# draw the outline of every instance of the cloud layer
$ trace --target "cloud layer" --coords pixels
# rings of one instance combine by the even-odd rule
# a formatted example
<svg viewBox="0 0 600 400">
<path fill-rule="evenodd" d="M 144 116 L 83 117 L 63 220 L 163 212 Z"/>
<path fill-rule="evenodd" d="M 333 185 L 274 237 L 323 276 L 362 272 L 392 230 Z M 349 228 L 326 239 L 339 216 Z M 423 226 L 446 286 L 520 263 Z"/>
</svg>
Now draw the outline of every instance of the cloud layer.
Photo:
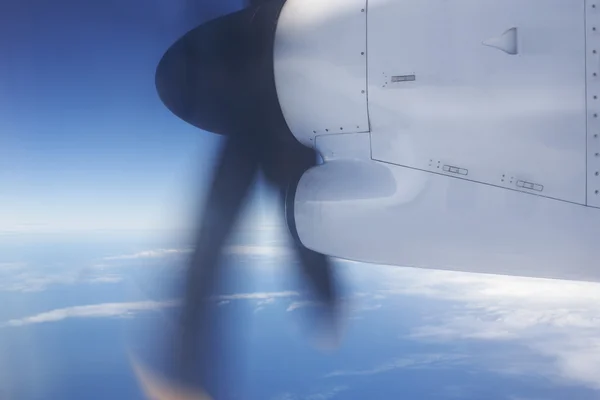
<svg viewBox="0 0 600 400">
<path fill-rule="evenodd" d="M 441 367 L 446 368 L 455 367 L 463 363 L 469 356 L 457 354 L 434 353 L 430 354 L 420 354 L 407 357 L 397 358 L 385 363 L 370 368 L 357 370 L 336 370 L 324 376 L 327 378 L 345 376 L 364 376 L 373 375 L 398 369 L 403 369 L 424 367 L 431 368 L 437 368 Z"/>
<path fill-rule="evenodd" d="M 107 303 L 92 305 L 78 306 L 56 309 L 20 319 L 9 320 L 5 325 L 11 327 L 18 327 L 27 325 L 52 322 L 56 322 L 71 318 L 92 318 L 121 317 L 131 315 L 139 312 L 156 310 L 175 306 L 179 303 L 175 301 L 155 302 L 157 301 L 143 301 L 139 302 Z"/>
<path fill-rule="evenodd" d="M 104 257 L 103 259 L 108 261 L 113 260 L 129 260 L 136 259 L 157 258 L 161 258 L 166 257 L 171 255 L 175 255 L 191 253 L 193 249 L 176 249 L 173 248 L 169 249 L 162 249 L 148 250 L 135 253 Z"/>
<path fill-rule="evenodd" d="M 453 345 L 462 341 L 477 341 L 483 343 L 507 343 L 537 356 L 538 361 L 510 360 L 500 357 L 493 363 L 487 357 L 484 367 L 501 373 L 541 375 L 554 381 L 581 385 L 600 390 L 600 284 L 537 279 L 365 265 L 349 262 L 344 270 L 346 277 L 361 292 L 355 291 L 348 295 L 354 302 L 350 308 L 353 316 L 365 316 L 364 312 L 385 312 L 409 301 L 419 303 L 423 299 L 438 302 L 439 306 L 419 313 L 409 330 L 396 333 L 397 339 Z M 175 306 L 177 301 L 158 302 L 142 301 L 141 302 L 109 303 L 61 308 L 8 321 L 3 326 L 15 327 L 60 321 L 71 318 L 102 318 L 119 317 Z M 42 275 L 29 273 L 23 264 L 0 264 L 0 272 L 15 279 L 6 279 L 0 282 L 0 290 L 23 291 L 42 290 L 51 285 L 64 285 L 78 282 L 101 283 L 112 283 L 120 281 L 120 274 L 66 275 Z M 407 357 L 393 357 L 382 363 L 358 369 L 342 369 L 331 371 L 326 377 L 345 376 L 367 376 L 399 369 L 454 365 L 458 363 L 476 363 L 485 357 L 469 357 L 451 352 Z M 282 310 L 292 311 L 317 305 L 295 291 L 229 293 L 214 299 L 223 307 L 235 301 L 252 301 L 257 312 L 284 299 L 288 302 Z M 110 266 L 112 261 L 168 257 L 189 253 L 190 249 L 159 249 L 107 257 L 103 260 Z M 287 253 L 276 246 L 230 246 L 228 253 L 246 256 L 260 256 L 283 255 Z"/>
<path fill-rule="evenodd" d="M 284 256 L 290 254 L 290 250 L 287 246 L 269 245 L 233 245 L 225 247 L 224 252 L 226 254 L 244 256 Z M 149 259 L 162 258 L 192 253 L 194 249 L 188 248 L 161 248 L 159 249 L 146 250 L 134 253 L 109 256 L 104 257 L 103 260 L 107 261 L 122 260 Z"/>
<path fill-rule="evenodd" d="M 53 286 L 60 286 L 82 284 L 112 284 L 120 282 L 123 280 L 122 276 L 112 273 L 99 273 L 90 271 L 85 269 L 64 271 L 46 272 L 42 270 L 32 270 L 25 267 L 21 267 L 13 269 L 8 269 L 0 270 L 0 292 L 38 292 L 43 291 Z"/>
<path fill-rule="evenodd" d="M 444 307 L 427 315 L 421 315 L 420 322 L 411 328 L 410 333 L 399 338 L 411 340 L 454 344 L 458 341 L 502 342 L 520 346 L 547 361 L 543 365 L 539 363 L 511 363 L 493 366 L 500 372 L 536 375 L 543 371 L 545 375 L 559 382 L 582 384 L 591 388 L 600 389 L 600 284 L 594 283 L 525 278 L 389 267 L 372 267 L 369 273 L 382 283 L 372 295 L 383 296 L 393 305 L 394 299 L 405 302 L 407 298 L 425 298 L 445 303 Z"/>
<path fill-rule="evenodd" d="M 40 268 L 33 268 L 22 262 L 0 262 L 0 291 L 21 292 L 37 292 L 45 290 L 52 286 L 81 284 L 82 283 L 104 284 L 117 283 L 123 281 L 123 275 L 117 272 L 113 267 L 137 266 L 138 264 L 130 262 L 138 260 L 158 260 L 190 254 L 194 250 L 189 248 L 157 248 L 159 249 L 146 250 L 133 253 L 107 256 L 96 262 L 93 267 L 74 268 L 69 270 L 50 272 Z M 277 257 L 284 256 L 289 253 L 289 249 L 283 246 L 236 245 L 226 247 L 225 254 L 248 257 Z"/>
<path fill-rule="evenodd" d="M 327 400 L 332 399 L 336 397 L 341 393 L 348 390 L 350 388 L 344 384 L 324 389 L 322 391 L 305 394 L 300 394 L 288 392 L 278 394 L 271 400 Z"/>
<path fill-rule="evenodd" d="M 177 300 L 170 300 L 166 301 L 150 301 L 128 302 L 119 302 L 69 307 L 56 309 L 22 318 L 9 320 L 2 326 L 15 327 L 19 327 L 27 325 L 52 322 L 56 322 L 72 318 L 96 318 L 119 317 L 129 316 L 140 312 L 156 310 L 171 307 L 175 307 L 181 303 Z M 289 298 L 299 296 L 299 293 L 291 291 L 283 291 L 281 292 L 260 292 L 242 293 L 218 296 L 214 299 L 218 305 L 228 305 L 231 301 L 242 300 L 258 300 L 258 304 L 261 308 L 268 304 L 272 304 L 276 299 Z"/>
</svg>

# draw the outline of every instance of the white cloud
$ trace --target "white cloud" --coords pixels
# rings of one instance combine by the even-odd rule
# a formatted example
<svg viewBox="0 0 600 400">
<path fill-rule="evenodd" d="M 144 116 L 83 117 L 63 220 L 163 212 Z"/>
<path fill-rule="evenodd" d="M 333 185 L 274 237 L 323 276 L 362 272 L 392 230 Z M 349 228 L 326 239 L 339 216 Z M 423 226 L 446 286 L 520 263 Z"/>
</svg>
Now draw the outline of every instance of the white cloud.
<svg viewBox="0 0 600 400">
<path fill-rule="evenodd" d="M 3 262 L 1 263 L 0 264 L 0 272 L 14 272 L 12 271 L 23 269 L 26 265 L 25 263 L 21 262 Z"/>
<path fill-rule="evenodd" d="M 76 277 L 69 275 L 45 275 L 29 273 L 22 273 L 5 278 L 0 284 L 0 291 L 15 292 L 35 292 L 45 290 L 47 287 L 55 285 L 69 285 L 76 282 Z"/>
<path fill-rule="evenodd" d="M 537 397 L 525 397 L 518 395 L 512 395 L 507 399 L 510 400 L 544 400 L 544 399 Z"/>
<path fill-rule="evenodd" d="M 61 285 L 70 285 L 86 283 L 100 284 L 117 283 L 122 281 L 122 277 L 114 274 L 85 276 L 80 274 L 81 271 L 69 271 L 60 273 L 48 274 L 43 274 L 32 272 L 24 272 L 2 276 L 0 283 L 0 291 L 11 292 L 37 292 L 45 290 L 49 287 Z"/>
<path fill-rule="evenodd" d="M 137 312 L 161 309 L 167 307 L 174 307 L 181 303 L 178 299 L 160 302 L 154 301 L 126 302 L 106 303 L 94 305 L 76 306 L 58 309 L 18 319 L 12 319 L 3 325 L 15 327 L 46 322 L 55 322 L 70 318 L 80 318 L 121 317 L 131 315 Z M 264 301 L 266 305 L 271 302 L 270 299 L 294 297 L 300 295 L 296 292 L 290 291 L 284 291 L 282 292 L 264 292 L 242 293 L 226 295 L 221 295 L 214 298 L 217 302 L 217 305 L 224 305 L 234 300 L 259 300 Z"/>
<path fill-rule="evenodd" d="M 263 292 L 241 293 L 217 296 L 219 299 L 224 300 L 254 299 L 261 300 L 268 300 L 278 298 L 282 298 L 295 297 L 301 295 L 297 292 L 293 291 L 284 291 L 280 292 Z"/>
<path fill-rule="evenodd" d="M 367 305 L 361 306 L 355 309 L 357 311 L 371 311 L 378 310 L 382 308 L 382 305 L 380 304 L 376 304 L 372 305 Z"/>
<path fill-rule="evenodd" d="M 454 367 L 458 364 L 463 363 L 467 357 L 463 355 L 455 354 L 436 354 L 428 354 L 412 355 L 411 357 L 397 358 L 371 368 L 356 370 L 336 370 L 324 376 L 327 378 L 345 376 L 359 376 L 374 375 L 398 369 L 416 368 L 425 367 L 429 368 L 440 367 Z"/>
<path fill-rule="evenodd" d="M 297 309 L 309 307 L 317 307 L 323 304 L 320 303 L 315 301 L 298 301 L 292 303 L 287 307 L 286 312 L 290 312 L 295 310 Z"/>
<path fill-rule="evenodd" d="M 116 275 L 104 275 L 106 276 L 102 276 L 92 277 L 87 280 L 87 282 L 94 283 L 117 283 L 122 281 L 124 279 L 120 276 Z"/>
<path fill-rule="evenodd" d="M 342 298 L 340 303 L 341 309 L 343 313 L 348 312 L 354 317 L 358 314 L 367 311 L 374 311 L 382 308 L 382 304 L 365 303 L 362 293 L 358 296 L 359 300 L 352 300 L 348 298 Z M 287 307 L 286 312 L 291 312 L 301 308 L 314 307 L 324 307 L 325 303 L 313 300 L 294 301 Z M 369 295 L 372 299 L 376 299 L 380 300 L 381 296 L 375 295 Z"/>
<path fill-rule="evenodd" d="M 340 385 L 322 390 L 322 391 L 309 394 L 305 395 L 296 394 L 288 392 L 281 393 L 272 398 L 272 400 L 327 400 L 331 399 L 335 397 L 340 393 L 345 391 L 349 389 L 349 387 Z"/>
<path fill-rule="evenodd" d="M 509 363 L 503 366 L 499 364 L 491 367 L 501 372 L 537 375 L 542 370 L 546 376 L 558 381 L 582 384 L 600 390 L 600 283 L 563 281 L 438 271 L 419 270 L 406 268 L 380 267 L 375 274 L 385 287 L 376 294 L 387 296 L 391 302 L 394 296 L 417 296 L 446 302 L 448 306 L 433 315 L 429 315 L 407 335 L 410 339 L 422 341 L 455 342 L 459 340 L 476 340 L 492 342 L 510 342 L 532 351 L 545 361 L 542 366 L 540 362 Z"/>
<path fill-rule="evenodd" d="M 298 397 L 291 393 L 287 392 L 283 393 L 281 393 L 273 397 L 272 400 L 298 400 Z"/>
<path fill-rule="evenodd" d="M 246 256 L 283 256 L 288 255 L 292 252 L 288 247 L 282 246 L 251 246 L 245 245 L 247 246 L 229 246 L 226 250 L 227 254 L 232 254 Z"/>
<path fill-rule="evenodd" d="M 285 246 L 250 245 L 232 245 L 224 248 L 224 253 L 232 255 L 249 256 L 283 256 L 290 253 L 290 249 Z M 109 261 L 120 260 L 146 259 L 161 258 L 178 255 L 192 253 L 194 249 L 188 248 L 161 248 L 159 249 L 147 250 L 129 254 L 124 254 L 104 257 L 103 260 Z M 104 267 L 109 265 L 105 264 L 98 264 Z"/>
<path fill-rule="evenodd" d="M 274 303 L 275 299 L 276 298 L 271 297 L 266 299 L 257 301 L 257 306 L 262 306 Z"/>
<path fill-rule="evenodd" d="M 256 308 L 254 309 L 254 313 L 257 313 L 263 310 L 269 305 L 273 304 L 275 302 L 275 298 L 273 297 L 269 297 L 271 298 L 261 299 L 256 302 Z"/>
<path fill-rule="evenodd" d="M 112 317 L 121 317 L 130 315 L 137 312 L 157 310 L 163 308 L 176 306 L 179 302 L 175 301 L 155 302 L 157 301 L 143 301 L 139 302 L 113 303 L 107 303 L 92 305 L 70 307 L 57 309 L 23 318 L 10 320 L 4 326 L 17 327 L 34 324 L 60 321 L 71 318 L 89 318 Z"/>
<path fill-rule="evenodd" d="M 194 250 L 191 249 L 162 249 L 148 250 L 130 254 L 125 254 L 121 255 L 104 257 L 103 260 L 124 260 L 137 259 L 156 258 L 160 258 L 168 256 L 175 255 L 190 253 Z"/>
<path fill-rule="evenodd" d="M 330 389 L 326 390 L 322 392 L 311 394 L 305 397 L 304 399 L 307 400 L 327 400 L 335 397 L 341 392 L 348 390 L 350 388 L 347 386 L 337 386 Z"/>
</svg>

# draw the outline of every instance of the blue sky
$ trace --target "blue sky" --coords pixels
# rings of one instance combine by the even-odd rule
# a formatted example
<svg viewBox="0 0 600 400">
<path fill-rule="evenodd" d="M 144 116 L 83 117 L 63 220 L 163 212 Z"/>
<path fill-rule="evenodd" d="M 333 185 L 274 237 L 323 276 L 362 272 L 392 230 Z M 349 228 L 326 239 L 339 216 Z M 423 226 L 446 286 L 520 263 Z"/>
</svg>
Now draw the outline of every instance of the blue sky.
<svg viewBox="0 0 600 400">
<path fill-rule="evenodd" d="M 189 225 L 192 198 L 204 187 L 211 170 L 213 157 L 220 142 L 216 136 L 191 127 L 174 116 L 160 102 L 154 87 L 154 70 L 164 51 L 181 35 L 201 22 L 238 7 L 239 1 L 142 1 L 138 0 L 120 1 L 32 0 L 0 3 L 0 181 L 0 231 L 28 231 L 180 228 Z"/>
</svg>

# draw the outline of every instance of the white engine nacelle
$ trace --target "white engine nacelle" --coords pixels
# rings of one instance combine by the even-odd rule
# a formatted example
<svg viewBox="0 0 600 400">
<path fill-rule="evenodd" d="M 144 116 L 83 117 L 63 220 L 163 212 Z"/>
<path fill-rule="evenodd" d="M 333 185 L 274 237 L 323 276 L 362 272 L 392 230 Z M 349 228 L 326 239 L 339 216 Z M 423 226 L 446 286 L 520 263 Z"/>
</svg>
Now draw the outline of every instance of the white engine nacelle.
<svg viewBox="0 0 600 400">
<path fill-rule="evenodd" d="M 281 11 L 276 32 L 274 56 L 275 78 L 280 107 L 290 129 L 299 141 L 318 150 L 325 163 L 308 171 L 300 181 L 294 204 L 297 232 L 304 245 L 319 252 L 353 260 L 399 265 L 528 276 L 600 281 L 600 77 L 600 28 L 600 10 L 584 0 L 547 0 L 541 8 L 537 0 L 495 0 L 473 1 L 419 0 L 351 0 L 288 0 Z"/>
<path fill-rule="evenodd" d="M 314 147 L 314 140 L 316 136 L 338 133 L 369 132 L 367 107 L 366 0 L 361 0 L 287 0 L 279 17 L 274 46 L 275 81 L 280 105 L 288 126 L 297 139 L 307 146 Z"/>
</svg>

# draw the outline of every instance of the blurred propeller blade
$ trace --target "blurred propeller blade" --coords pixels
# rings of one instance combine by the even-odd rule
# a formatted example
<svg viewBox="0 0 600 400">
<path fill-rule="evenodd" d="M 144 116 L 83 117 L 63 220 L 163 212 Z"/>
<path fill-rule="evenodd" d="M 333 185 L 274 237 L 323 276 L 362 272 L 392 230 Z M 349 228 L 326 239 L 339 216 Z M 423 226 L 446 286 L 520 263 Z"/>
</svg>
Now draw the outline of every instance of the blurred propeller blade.
<svg viewBox="0 0 600 400">
<path fill-rule="evenodd" d="M 227 239 L 234 227 L 258 170 L 262 170 L 268 182 L 279 190 L 283 203 L 282 211 L 293 216 L 293 201 L 298 182 L 305 171 L 315 165 L 316 152 L 298 143 L 289 130 L 279 107 L 273 73 L 273 45 L 277 18 L 285 0 L 250 1 L 251 7 L 207 22 L 191 30 L 168 49 L 157 66 L 155 82 L 160 99 L 176 116 L 201 129 L 224 135 L 225 142 L 220 154 L 195 237 L 195 250 L 187 270 L 182 316 L 178 326 L 176 360 L 179 378 L 187 385 L 193 385 L 196 361 L 201 360 L 207 364 L 206 354 L 196 354 L 197 343 L 209 343 L 219 337 L 218 328 L 209 322 L 210 300 L 219 285 L 218 265 Z M 298 238 L 293 217 L 288 223 L 302 271 L 316 299 L 319 318 L 337 338 L 338 294 L 330 261 L 327 257 L 304 247 Z"/>
<path fill-rule="evenodd" d="M 285 146 L 286 150 L 278 149 L 279 154 L 285 158 L 287 167 L 283 184 L 279 185 L 284 214 L 289 232 L 293 240 L 293 246 L 301 267 L 301 271 L 313 292 L 315 298 L 318 321 L 323 329 L 319 334 L 326 344 L 321 340 L 318 346 L 330 348 L 338 346 L 340 333 L 338 323 L 340 311 L 338 302 L 340 297 L 336 283 L 332 264 L 329 257 L 306 248 L 301 242 L 296 229 L 294 214 L 294 200 L 299 181 L 304 173 L 310 168 L 316 165 L 316 152 L 296 142 L 292 142 Z M 274 169 L 278 167 L 277 162 L 266 167 Z M 273 176 L 275 172 L 265 172 L 267 176 Z"/>
<path fill-rule="evenodd" d="M 196 234 L 195 249 L 186 273 L 179 348 L 176 357 L 181 376 L 185 381 L 194 378 L 185 376 L 193 371 L 197 357 L 195 348 L 198 341 L 207 342 L 215 337 L 214 327 L 208 320 L 207 308 L 217 286 L 218 268 L 223 247 L 235 224 L 259 167 L 259 156 L 255 145 L 251 141 L 237 138 L 227 138 L 216 167 L 213 179 L 201 217 L 202 221 Z"/>
</svg>

